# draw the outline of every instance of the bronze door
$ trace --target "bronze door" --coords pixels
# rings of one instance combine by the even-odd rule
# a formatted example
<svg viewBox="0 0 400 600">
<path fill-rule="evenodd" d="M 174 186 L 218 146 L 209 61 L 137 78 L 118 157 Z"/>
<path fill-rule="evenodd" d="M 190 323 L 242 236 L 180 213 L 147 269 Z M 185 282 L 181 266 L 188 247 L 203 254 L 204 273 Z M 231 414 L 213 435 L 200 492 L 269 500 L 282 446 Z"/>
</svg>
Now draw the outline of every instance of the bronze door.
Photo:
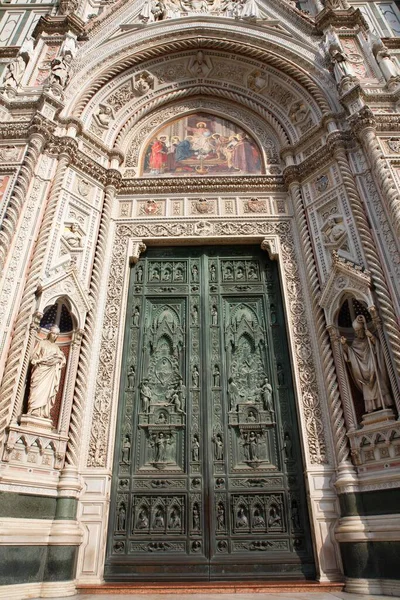
<svg viewBox="0 0 400 600">
<path fill-rule="evenodd" d="M 138 265 L 132 267 L 127 312 L 124 353 L 105 573 L 105 580 L 203 580 L 221 579 L 313 578 L 314 569 L 302 473 L 302 466 L 290 365 L 277 266 L 257 247 L 196 247 L 192 248 L 148 249 Z"/>
</svg>

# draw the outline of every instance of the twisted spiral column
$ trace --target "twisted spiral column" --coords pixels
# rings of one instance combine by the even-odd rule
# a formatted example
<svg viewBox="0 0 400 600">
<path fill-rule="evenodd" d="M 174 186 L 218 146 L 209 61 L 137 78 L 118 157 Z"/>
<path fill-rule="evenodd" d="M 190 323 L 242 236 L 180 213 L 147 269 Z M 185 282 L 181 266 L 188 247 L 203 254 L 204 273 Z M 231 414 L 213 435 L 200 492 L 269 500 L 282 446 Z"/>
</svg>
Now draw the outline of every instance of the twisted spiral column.
<svg viewBox="0 0 400 600">
<path fill-rule="evenodd" d="M 94 259 L 89 292 L 92 308 L 87 314 L 82 337 L 78 367 L 76 376 L 75 387 L 69 430 L 69 439 L 66 454 L 66 464 L 77 469 L 79 460 L 79 452 L 81 445 L 81 429 L 88 384 L 88 374 L 92 352 L 94 332 L 96 326 L 98 310 L 98 300 L 101 284 L 104 279 L 104 263 L 113 201 L 120 182 L 121 175 L 119 171 L 109 170 L 109 181 L 106 186 L 99 230 Z"/>
<path fill-rule="evenodd" d="M 0 389 L 0 439 L 7 425 L 16 385 L 17 389 L 13 413 L 14 418 L 18 413 L 22 399 L 22 394 L 29 362 L 31 346 L 22 351 L 31 320 L 35 301 L 35 296 L 41 276 L 44 258 L 57 206 L 65 175 L 71 159 L 71 145 L 61 152 L 56 172 L 49 195 L 38 237 L 35 247 L 31 264 L 27 276 L 21 303 L 14 329 L 3 378 Z M 34 343 L 32 336 L 30 346 Z M 21 365 L 21 353 L 23 353 L 23 357 Z"/>
<path fill-rule="evenodd" d="M 343 412 L 333 355 L 328 334 L 327 335 L 325 316 L 323 311 L 319 305 L 317 299 L 320 293 L 320 287 L 308 227 L 300 185 L 295 179 L 289 182 L 289 189 L 292 199 L 301 242 L 301 248 L 308 278 L 309 296 L 311 298 L 319 346 L 322 352 L 322 363 L 327 389 L 330 413 L 333 430 L 335 452 L 338 468 L 338 480 L 347 473 L 354 471 L 349 454 L 349 446 L 347 437 Z M 285 176 L 289 179 L 291 167 L 286 167 Z"/>
<path fill-rule="evenodd" d="M 369 228 L 366 216 L 344 149 L 341 144 L 333 143 L 333 152 L 339 167 L 346 190 L 349 198 L 353 213 L 366 258 L 368 267 L 371 273 L 375 289 L 382 315 L 395 366 L 398 374 L 400 374 L 400 331 L 393 305 L 391 301 L 390 294 L 376 248 Z"/>
<path fill-rule="evenodd" d="M 371 127 L 361 129 L 359 136 L 369 161 L 371 169 L 374 175 L 380 189 L 384 196 L 394 230 L 398 238 L 400 237 L 400 195 L 389 166 L 385 161 L 384 156 L 380 147 L 374 129 Z"/>
<path fill-rule="evenodd" d="M 3 269 L 11 243 L 16 231 L 19 218 L 27 196 L 27 193 L 37 162 L 46 142 L 46 136 L 42 133 L 38 132 L 34 132 L 30 137 L 27 150 L 21 166 L 17 181 L 5 212 L 4 218 L 0 230 L 0 271 Z"/>
</svg>

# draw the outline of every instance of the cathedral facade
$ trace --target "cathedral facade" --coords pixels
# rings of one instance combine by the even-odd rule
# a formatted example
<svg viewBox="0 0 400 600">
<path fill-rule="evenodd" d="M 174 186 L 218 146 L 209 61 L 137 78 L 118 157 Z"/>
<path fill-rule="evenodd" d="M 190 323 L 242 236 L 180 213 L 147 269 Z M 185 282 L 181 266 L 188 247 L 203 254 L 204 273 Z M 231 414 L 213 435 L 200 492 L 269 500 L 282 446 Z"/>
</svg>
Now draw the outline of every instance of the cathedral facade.
<svg viewBox="0 0 400 600">
<path fill-rule="evenodd" d="M 400 516 L 400 13 L 395 2 L 348 2 L 344 0 L 64 0 L 3 5 L 0 27 L 0 351 L 0 598 L 68 596 L 109 582 L 312 581 L 343 584 L 349 592 L 399 595 Z"/>
</svg>

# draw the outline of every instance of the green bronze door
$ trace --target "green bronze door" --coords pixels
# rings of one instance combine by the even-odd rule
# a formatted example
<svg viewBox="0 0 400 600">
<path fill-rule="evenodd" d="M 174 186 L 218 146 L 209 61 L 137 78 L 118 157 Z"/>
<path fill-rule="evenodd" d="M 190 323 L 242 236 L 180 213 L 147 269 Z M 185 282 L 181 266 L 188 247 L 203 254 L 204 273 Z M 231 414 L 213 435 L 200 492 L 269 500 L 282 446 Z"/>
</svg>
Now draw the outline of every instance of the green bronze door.
<svg viewBox="0 0 400 600">
<path fill-rule="evenodd" d="M 290 365 L 277 266 L 257 247 L 196 247 L 192 248 L 149 249 L 136 266 L 132 267 L 127 312 L 124 353 L 105 573 L 106 580 L 203 580 L 221 579 L 313 578 L 314 568 L 302 474 L 302 466 Z"/>
</svg>

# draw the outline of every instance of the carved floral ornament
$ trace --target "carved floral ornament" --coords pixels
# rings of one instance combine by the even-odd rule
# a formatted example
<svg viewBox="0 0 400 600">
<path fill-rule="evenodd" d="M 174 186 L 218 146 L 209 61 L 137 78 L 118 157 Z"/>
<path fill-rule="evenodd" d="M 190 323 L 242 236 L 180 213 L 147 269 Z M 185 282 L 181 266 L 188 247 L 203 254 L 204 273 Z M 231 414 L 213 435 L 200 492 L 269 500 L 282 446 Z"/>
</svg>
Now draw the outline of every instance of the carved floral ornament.
<svg viewBox="0 0 400 600">
<path fill-rule="evenodd" d="M 110 459 L 109 445 L 112 407 L 118 404 L 112 399 L 115 393 L 118 376 L 115 368 L 118 348 L 117 340 L 120 323 L 120 315 L 123 310 L 123 290 L 126 283 L 126 262 L 133 247 L 148 239 L 207 237 L 233 239 L 247 237 L 253 240 L 257 238 L 264 241 L 263 247 L 274 260 L 280 254 L 289 309 L 289 317 L 299 376 L 299 396 L 304 425 L 306 432 L 308 459 L 311 464 L 324 464 L 330 461 L 324 431 L 325 427 L 313 356 L 311 350 L 312 346 L 308 331 L 306 308 L 299 276 L 295 247 L 289 222 L 274 223 L 263 221 L 235 221 L 189 222 L 175 221 L 167 222 L 158 220 L 129 225 L 119 224 L 116 231 L 109 278 L 107 286 L 107 298 L 102 330 L 108 332 L 108 336 L 103 336 L 100 350 L 87 466 L 92 467 L 106 467 Z"/>
</svg>

